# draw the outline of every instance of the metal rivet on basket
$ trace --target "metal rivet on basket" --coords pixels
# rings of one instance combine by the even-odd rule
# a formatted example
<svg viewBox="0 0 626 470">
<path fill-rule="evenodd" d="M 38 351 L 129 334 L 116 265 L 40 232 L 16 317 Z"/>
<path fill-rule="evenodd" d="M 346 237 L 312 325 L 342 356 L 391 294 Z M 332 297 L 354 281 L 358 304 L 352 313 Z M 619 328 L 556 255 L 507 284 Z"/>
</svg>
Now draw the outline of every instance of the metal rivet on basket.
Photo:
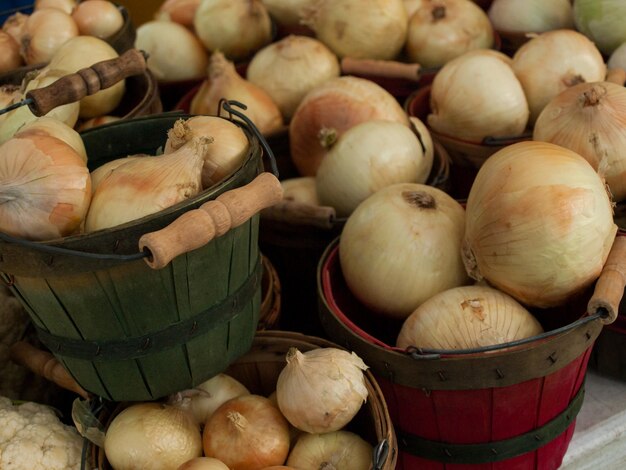
<svg viewBox="0 0 626 470">
<path fill-rule="evenodd" d="M 585 334 L 585 335 L 588 341 L 589 340 L 590 340 L 592 336 L 590 332 L 588 330 Z"/>
<path fill-rule="evenodd" d="M 553 364 L 557 362 L 556 353 L 557 352 L 554 352 L 548 356 L 548 358 L 551 362 Z"/>
<path fill-rule="evenodd" d="M 445 456 L 452 457 L 452 454 L 449 449 L 444 449 L 444 453 L 447 455 Z"/>
<path fill-rule="evenodd" d="M 116 239 L 114 243 L 113 250 L 113 251 L 117 251 L 120 245 L 120 240 L 118 239 Z"/>
<path fill-rule="evenodd" d="M 495 371 L 497 375 L 498 379 L 500 379 L 504 378 L 504 375 L 502 371 L 498 368 L 496 368 Z"/>
<path fill-rule="evenodd" d="M 498 451 L 494 448 L 491 448 L 490 450 L 493 455 L 498 455 Z"/>
<path fill-rule="evenodd" d="M 14 275 L 10 274 L 4 274 L 2 277 L 3 280 L 6 286 L 9 287 L 13 286 L 15 282 L 15 278 Z"/>
<path fill-rule="evenodd" d="M 431 390 L 430 390 L 426 388 L 422 388 L 423 393 L 427 396 L 425 397 L 430 397 L 431 393 Z"/>
<path fill-rule="evenodd" d="M 447 381 L 447 376 L 446 378 L 445 372 L 440 370 L 440 371 L 437 372 L 439 377 L 441 381 Z"/>
<path fill-rule="evenodd" d="M 198 325 L 197 321 L 194 321 L 192 325 L 190 330 L 190 334 L 191 334 L 195 333 L 198 327 Z"/>
<path fill-rule="evenodd" d="M 51 267 L 54 262 L 54 257 L 51 255 L 45 259 L 45 264 Z"/>
<path fill-rule="evenodd" d="M 143 350 L 145 350 L 149 348 L 151 343 L 150 338 L 145 338 L 142 343 L 141 348 Z"/>
<path fill-rule="evenodd" d="M 540 441 L 542 440 L 542 436 L 538 435 L 535 435 L 534 438 L 536 441 Z"/>
<path fill-rule="evenodd" d="M 100 345 L 97 345 L 96 350 L 94 355 L 97 356 L 101 354 L 101 349 Z"/>
</svg>

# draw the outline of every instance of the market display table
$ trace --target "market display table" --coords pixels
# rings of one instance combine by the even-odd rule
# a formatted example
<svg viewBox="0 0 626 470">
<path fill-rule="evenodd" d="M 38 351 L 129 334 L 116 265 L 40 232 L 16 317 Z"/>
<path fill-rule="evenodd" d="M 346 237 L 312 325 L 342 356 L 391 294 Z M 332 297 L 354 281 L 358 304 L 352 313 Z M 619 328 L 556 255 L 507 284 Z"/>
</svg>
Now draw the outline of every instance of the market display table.
<svg viewBox="0 0 626 470">
<path fill-rule="evenodd" d="M 563 460 L 562 470 L 626 470 L 626 382 L 613 379 L 599 374 L 591 369 L 587 374 L 586 385 L 586 394 L 581 411 L 578 416 L 575 432 L 567 452 Z"/>
</svg>

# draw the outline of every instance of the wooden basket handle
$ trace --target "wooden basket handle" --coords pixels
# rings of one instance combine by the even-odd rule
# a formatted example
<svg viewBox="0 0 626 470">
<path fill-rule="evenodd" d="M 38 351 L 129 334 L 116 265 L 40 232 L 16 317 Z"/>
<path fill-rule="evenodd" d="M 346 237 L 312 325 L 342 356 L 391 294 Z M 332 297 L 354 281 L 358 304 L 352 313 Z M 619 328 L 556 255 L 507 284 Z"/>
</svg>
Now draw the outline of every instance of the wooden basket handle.
<svg viewBox="0 0 626 470">
<path fill-rule="evenodd" d="M 617 236 L 614 242 L 601 274 L 595 285 L 594 293 L 588 303 L 587 312 L 594 313 L 603 310 L 608 313 L 602 320 L 603 324 L 608 324 L 613 323 L 616 319 L 619 311 L 619 307 L 624 291 L 626 284 L 626 236 Z"/>
<path fill-rule="evenodd" d="M 280 201 L 283 195 L 283 190 L 279 181 L 272 173 L 263 172 L 247 185 L 225 192 L 215 199 L 205 203 L 197 209 L 190 210 L 179 217 L 169 225 L 160 230 L 145 234 L 139 239 L 139 248 L 142 252 L 146 247 L 152 255 L 145 259 L 148 265 L 154 269 L 161 269 L 177 256 L 203 246 L 215 238 L 244 223 L 259 211 Z"/>
<path fill-rule="evenodd" d="M 81 387 L 52 353 L 37 348 L 25 341 L 19 341 L 10 346 L 9 352 L 12 360 L 17 363 L 29 369 L 36 374 L 48 380 L 65 389 L 75 393 L 88 400 L 90 394 Z"/>
<path fill-rule="evenodd" d="M 612 68 L 607 71 L 607 74 L 605 79 L 607 82 L 611 82 L 623 86 L 626 82 L 626 70 L 617 66 L 616 68 Z"/>
<path fill-rule="evenodd" d="M 360 59 L 348 57 L 344 57 L 341 61 L 341 70 L 343 74 L 369 75 L 373 75 L 381 77 L 403 79 L 409 80 L 417 82 L 421 77 L 421 68 L 420 64 L 414 63 L 406 63 L 397 61 L 368 59 Z"/>
<path fill-rule="evenodd" d="M 146 54 L 138 49 L 129 49 L 118 57 L 96 63 L 91 66 L 62 77 L 48 86 L 26 92 L 26 99 L 30 100 L 29 107 L 34 116 L 42 116 L 58 106 L 78 101 L 86 96 L 94 94 L 99 91 L 110 87 L 127 77 L 143 73 L 146 69 Z"/>
<path fill-rule="evenodd" d="M 332 228 L 336 218 L 336 213 L 334 207 L 324 206 L 319 206 L 297 202 L 296 201 L 284 199 L 276 204 L 263 210 L 261 214 L 265 218 L 271 220 L 291 223 L 298 225 L 308 225 L 328 229 Z"/>
</svg>

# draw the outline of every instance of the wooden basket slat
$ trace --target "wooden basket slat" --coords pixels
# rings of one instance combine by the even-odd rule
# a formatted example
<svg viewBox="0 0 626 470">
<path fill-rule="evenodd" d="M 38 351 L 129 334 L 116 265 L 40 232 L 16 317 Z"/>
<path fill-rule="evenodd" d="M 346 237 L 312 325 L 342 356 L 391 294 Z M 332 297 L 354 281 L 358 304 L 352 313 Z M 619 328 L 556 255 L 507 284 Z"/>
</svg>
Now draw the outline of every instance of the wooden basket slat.
<svg viewBox="0 0 626 470">
<path fill-rule="evenodd" d="M 492 424 L 493 428 L 492 433 L 492 437 L 494 441 L 502 440 L 514 437 L 531 431 L 536 428 L 536 414 L 529 412 L 523 412 L 524 409 L 530 411 L 537 408 L 541 398 L 542 384 L 540 380 L 522 382 L 505 388 L 493 388 L 493 401 L 494 415 L 499 419 L 494 419 Z"/>
</svg>

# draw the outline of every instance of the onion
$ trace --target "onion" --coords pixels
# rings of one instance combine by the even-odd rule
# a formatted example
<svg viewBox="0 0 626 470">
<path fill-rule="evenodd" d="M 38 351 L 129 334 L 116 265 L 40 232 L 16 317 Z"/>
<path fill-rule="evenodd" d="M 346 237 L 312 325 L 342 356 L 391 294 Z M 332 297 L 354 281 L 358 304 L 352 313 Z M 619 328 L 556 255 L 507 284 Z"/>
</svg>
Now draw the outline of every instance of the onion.
<svg viewBox="0 0 626 470">
<path fill-rule="evenodd" d="M 620 45 L 626 41 L 626 31 L 624 27 L 623 21 L 626 16 L 626 4 L 621 0 L 573 0 L 573 9 L 576 28 L 578 30 L 590 38 L 604 54 L 609 55 Z"/>
<path fill-rule="evenodd" d="M 104 39 L 109 37 L 118 32 L 122 27 L 124 23 L 124 19 L 120 10 L 109 0 L 84 0 L 79 2 L 72 12 L 72 17 L 75 21 L 81 35 L 89 35 Z"/>
<path fill-rule="evenodd" d="M 379 59 L 391 59 L 396 57 L 400 52 L 406 40 L 408 25 L 407 14 L 402 0 L 320 0 L 310 8 L 303 12 L 302 23 L 310 27 L 315 33 L 317 38 L 323 42 L 336 54 L 340 57 L 345 57 Z"/>
<path fill-rule="evenodd" d="M 417 136 L 419 140 L 424 153 L 424 158 L 426 162 L 430 162 L 430 167 L 432 170 L 432 165 L 434 161 L 434 145 L 431 134 L 426 125 L 418 118 L 414 116 L 409 116 L 410 125 L 413 131 Z M 431 172 L 430 168 L 428 171 Z"/>
<path fill-rule="evenodd" d="M 549 142 L 565 147 L 583 156 L 606 180 L 615 201 L 623 201 L 626 197 L 626 135 L 623 130 L 626 126 L 626 88 L 607 82 L 583 83 L 570 88 L 553 98 L 540 114 L 535 126 L 533 136 L 534 140 Z"/>
<path fill-rule="evenodd" d="M 0 230 L 10 235 L 31 240 L 47 240 L 70 235 L 78 229 L 86 214 L 90 203 L 91 193 L 89 172 L 82 157 L 75 152 L 68 144 L 54 137 L 32 133 L 25 133 L 10 139 L 0 146 Z"/>
<path fill-rule="evenodd" d="M 291 118 L 297 107 L 307 93 L 318 85 L 330 79 L 340 76 L 340 67 L 337 57 L 320 41 L 314 38 L 290 35 L 263 48 L 254 55 L 247 68 L 247 79 L 266 91 L 278 106 L 282 114 L 287 120 Z"/>
<path fill-rule="evenodd" d="M 530 109 L 529 123 L 533 125 L 540 112 L 551 99 L 559 93 L 569 87 L 582 82 L 592 82 L 604 80 L 606 73 L 606 67 L 602 56 L 594 44 L 582 34 L 572 30 L 562 29 L 542 33 L 531 39 L 520 47 L 513 57 L 512 67 L 524 90 Z"/>
<path fill-rule="evenodd" d="M 117 167 L 101 180 L 94 193 L 85 223 L 85 232 L 90 232 L 116 226 L 157 212 L 198 194 L 201 189 L 201 171 L 204 161 L 202 156 L 208 143 L 202 137 L 195 141 L 193 146 L 187 145 L 172 153 L 163 155 L 129 159 Z"/>
<path fill-rule="evenodd" d="M 289 141 L 291 158 L 301 176 L 314 176 L 321 162 L 334 142 L 347 130 L 355 125 L 365 121 L 374 119 L 394 121 L 409 124 L 407 115 L 394 97 L 386 90 L 372 81 L 350 76 L 344 76 L 328 80 L 307 93 L 296 110 L 289 125 Z"/>
<path fill-rule="evenodd" d="M 21 40 L 21 52 L 26 64 L 39 64 L 49 62 L 58 49 L 69 40 L 79 35 L 78 27 L 72 17 L 63 11 L 55 8 L 43 8 L 33 12 L 27 19 L 25 23 Z"/>
<path fill-rule="evenodd" d="M 137 36 L 135 42 L 135 47 L 144 51 L 148 54 L 147 65 L 157 79 L 162 82 L 189 80 L 205 78 L 208 64 L 208 54 L 199 40 L 189 29 L 177 23 L 163 20 L 159 21 L 148 21 L 137 28 Z"/>
<path fill-rule="evenodd" d="M 339 245 L 340 264 L 348 287 L 357 299 L 373 311 L 394 318 L 405 318 L 427 299 L 444 290 L 466 284 L 468 280 L 461 256 L 461 246 L 466 215 L 463 207 L 450 196 L 437 188 L 420 184 L 403 183 L 390 186 L 375 193 L 360 204 L 347 220 L 341 235 Z"/>
<path fill-rule="evenodd" d="M 355 353 L 332 347 L 312 349 L 303 353 L 293 346 L 287 353 L 285 366 L 279 374 L 276 386 L 276 398 L 281 412 L 294 427 L 308 433 L 325 433 L 339 430 L 349 423 L 361 408 L 368 395 L 363 372 L 369 367 Z"/>
<path fill-rule="evenodd" d="M 77 4 L 76 0 L 35 0 L 33 7 L 34 10 L 45 8 L 56 8 L 61 10 L 70 15 Z"/>
<path fill-rule="evenodd" d="M 103 40 L 92 36 L 78 36 L 68 41 L 55 53 L 50 62 L 46 67 L 47 70 L 62 70 L 69 74 L 102 61 L 117 58 L 118 54 L 113 47 Z M 99 91 L 80 100 L 80 109 L 79 116 L 84 119 L 109 114 L 120 104 L 126 89 L 126 80 L 121 80 L 110 87 Z"/>
<path fill-rule="evenodd" d="M 155 19 L 160 20 L 171 21 L 180 24 L 189 28 L 193 28 L 193 22 L 196 10 L 201 2 L 201 0 L 165 0 L 158 8 L 157 12 L 155 14 Z"/>
<path fill-rule="evenodd" d="M 403 0 L 407 15 L 409 22 L 412 16 L 422 4 L 424 0 Z"/>
<path fill-rule="evenodd" d="M 224 463 L 217 459 L 208 457 L 197 457 L 190 460 L 179 466 L 177 470 L 230 470 Z"/>
<path fill-rule="evenodd" d="M 219 52 L 214 52 L 210 58 L 208 74 L 208 79 L 203 82 L 200 88 L 191 101 L 190 110 L 191 114 L 199 114 L 218 115 L 220 111 L 219 106 L 222 99 L 234 100 L 244 103 L 247 107 L 245 113 L 253 122 L 260 132 L 265 135 L 271 135 L 283 129 L 283 118 L 278 107 L 266 91 L 240 76 L 235 69 L 234 63 L 227 60 L 224 55 Z"/>
<path fill-rule="evenodd" d="M 368 197 L 381 189 L 396 183 L 424 183 L 428 177 L 432 166 L 432 160 L 427 160 L 426 155 L 415 133 L 407 126 L 398 122 L 371 120 L 359 124 L 347 130 L 332 147 L 327 155 L 322 161 L 316 175 L 317 191 L 321 205 L 334 207 L 338 216 L 349 216 L 358 205 Z"/>
<path fill-rule="evenodd" d="M 445 64 L 435 77 L 432 84 L 430 102 L 432 112 L 427 117 L 428 124 L 434 131 L 463 140 L 479 143 L 487 136 L 513 136 L 521 134 L 526 126 L 529 114 L 528 105 L 521 85 L 510 65 L 510 59 L 499 52 L 482 50 L 469 52 Z"/>
<path fill-rule="evenodd" d="M 0 73 L 3 73 L 11 71 L 23 64 L 23 60 L 20 54 L 20 49 L 19 44 L 15 41 L 11 35 L 3 31 L 0 31 Z"/>
<path fill-rule="evenodd" d="M 485 11 L 469 0 L 422 0 L 421 4 L 409 20 L 407 38 L 405 46 L 406 52 L 409 59 L 423 66 L 432 68 L 439 67 L 468 51 L 478 49 L 488 49 L 493 46 L 494 38 L 493 29 Z"/>
<path fill-rule="evenodd" d="M 203 431 L 203 447 L 205 456 L 217 458 L 223 462 L 232 470 L 253 470 L 275 465 L 282 465 L 286 459 L 289 451 L 289 432 L 288 423 L 277 408 L 265 397 L 250 394 L 231 399 L 218 408 L 207 421 Z"/>
<path fill-rule="evenodd" d="M 240 396 L 250 394 L 249 390 L 241 383 L 232 377 L 224 373 L 220 373 L 215 376 L 198 385 L 192 389 L 179 392 L 170 397 L 169 403 L 187 410 L 193 417 L 195 421 L 199 426 L 203 426 L 210 417 L 222 404 L 231 399 Z"/>
<path fill-rule="evenodd" d="M 262 0 L 263 3 L 271 16 L 277 24 L 286 27 L 295 27 L 300 26 L 302 15 L 305 10 L 314 6 L 318 0 Z"/>
<path fill-rule="evenodd" d="M 556 306 L 585 289 L 597 279 L 606 260 L 617 230 L 612 214 L 612 205 L 603 180 L 583 157 L 570 150 L 550 143 L 528 141 L 514 144 L 500 150 L 486 160 L 479 171 L 469 193 L 463 254 L 467 270 L 474 279 L 483 279 L 526 305 L 540 307 Z"/>
<path fill-rule="evenodd" d="M 81 122 L 76 128 L 80 132 L 96 127 L 97 127 L 117 121 L 121 119 L 120 117 L 108 115 L 104 115 L 102 116 L 94 117 Z"/>
<path fill-rule="evenodd" d="M 55 118 L 46 116 L 42 116 L 24 125 L 14 135 L 19 136 L 28 133 L 40 135 L 46 135 L 57 138 L 70 145 L 83 160 L 87 163 L 87 157 L 85 145 L 79 133 L 65 123 Z"/>
<path fill-rule="evenodd" d="M 308 177 L 294 177 L 282 180 L 281 185 L 283 189 L 283 199 L 293 201 L 299 203 L 316 206 L 321 205 L 317 194 L 316 183 L 316 178 L 310 176 Z"/>
<path fill-rule="evenodd" d="M 2 30 L 8 34 L 20 45 L 22 44 L 22 40 L 24 33 L 24 28 L 29 15 L 17 12 L 12 15 L 8 17 L 2 26 Z"/>
<path fill-rule="evenodd" d="M 532 32 L 539 33 L 559 29 L 572 29 L 574 25 L 571 0 L 551 0 L 547 2 L 543 0 L 494 0 L 488 10 L 489 19 L 497 31 L 524 33 Z"/>
<path fill-rule="evenodd" d="M 260 0 L 203 0 L 197 8 L 194 18 L 194 25 L 195 31 L 201 41 L 209 51 L 219 51 L 231 60 L 240 60 L 245 59 L 264 46 L 270 43 L 272 39 L 272 27 L 271 20 L 266 8 Z"/>
<path fill-rule="evenodd" d="M 187 413 L 175 407 L 164 404 L 151 402 L 132 404 L 114 417 L 106 432 L 104 444 L 104 448 L 107 460 L 115 470 L 130 470 L 141 468 L 156 470 L 170 470 L 178 467 L 193 458 L 200 457 L 202 453 L 202 438 L 199 429 Z"/>
<path fill-rule="evenodd" d="M 360 470 L 372 468 L 372 455 L 373 447 L 359 436 L 349 431 L 339 431 L 321 434 L 310 434 L 302 436 L 295 445 L 287 461 L 288 465 L 298 469 L 327 469 Z"/>
<path fill-rule="evenodd" d="M 143 154 L 137 154 L 109 161 L 103 164 L 91 172 L 91 180 L 92 196 L 97 189 L 101 181 L 108 177 L 111 172 L 120 166 L 126 163 L 131 160 L 147 157 L 149 155 Z"/>
<path fill-rule="evenodd" d="M 510 296 L 489 286 L 475 285 L 456 287 L 437 294 L 422 304 L 404 321 L 397 339 L 396 346 L 403 349 L 410 347 L 451 350 L 477 348 L 505 343 L 534 336 L 543 332 L 542 326 L 533 315 Z"/>
<path fill-rule="evenodd" d="M 607 65 L 609 69 L 614 68 L 620 68 L 626 70 L 626 42 L 615 49 L 609 58 Z"/>
</svg>

